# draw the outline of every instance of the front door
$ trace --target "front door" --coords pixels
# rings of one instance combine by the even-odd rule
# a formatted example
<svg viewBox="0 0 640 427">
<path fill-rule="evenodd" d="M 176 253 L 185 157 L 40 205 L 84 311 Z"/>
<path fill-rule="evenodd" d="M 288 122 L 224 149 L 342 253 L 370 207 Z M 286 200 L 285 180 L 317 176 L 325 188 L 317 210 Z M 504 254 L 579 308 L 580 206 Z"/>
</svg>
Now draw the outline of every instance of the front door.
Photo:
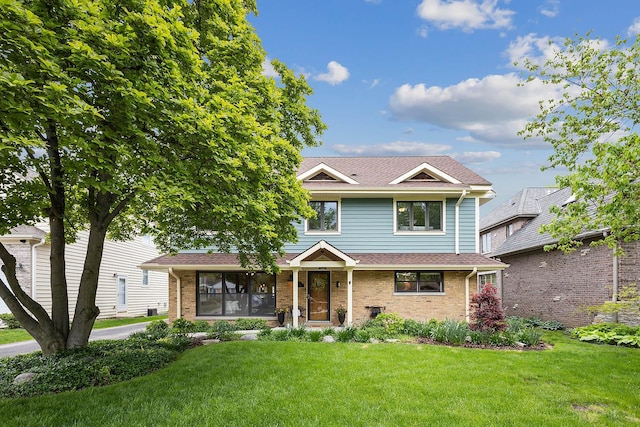
<svg viewBox="0 0 640 427">
<path fill-rule="evenodd" d="M 308 272 L 308 321 L 330 321 L 330 306 L 329 302 L 330 290 L 330 272 L 326 271 Z"/>
</svg>

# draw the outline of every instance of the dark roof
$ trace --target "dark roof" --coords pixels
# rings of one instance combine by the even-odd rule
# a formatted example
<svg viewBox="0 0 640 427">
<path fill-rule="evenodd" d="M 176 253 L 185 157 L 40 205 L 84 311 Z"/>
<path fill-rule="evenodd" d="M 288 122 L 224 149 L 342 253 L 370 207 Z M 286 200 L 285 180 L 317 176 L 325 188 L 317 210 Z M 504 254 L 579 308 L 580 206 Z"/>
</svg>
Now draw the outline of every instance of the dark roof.
<svg viewBox="0 0 640 427">
<path fill-rule="evenodd" d="M 537 249 L 556 242 L 556 240 L 547 233 L 542 234 L 538 232 L 542 224 L 550 223 L 556 216 L 548 211 L 553 206 L 562 206 L 572 196 L 572 191 L 568 188 L 564 188 L 538 200 L 540 210 L 540 214 L 529 222 L 522 228 L 513 233 L 505 242 L 492 252 L 491 256 L 498 256 L 515 253 L 523 252 L 528 250 Z"/>
<path fill-rule="evenodd" d="M 517 218 L 526 217 L 534 217 L 540 214 L 541 210 L 538 204 L 538 200 L 549 195 L 554 192 L 558 191 L 558 188 L 550 187 L 526 187 L 503 203 L 485 215 L 480 220 L 480 230 L 483 231 Z"/>
<path fill-rule="evenodd" d="M 491 185 L 491 183 L 453 159 L 447 156 L 412 156 L 410 157 L 305 157 L 299 169 L 299 175 L 304 173 L 323 163 L 327 166 L 358 182 L 358 186 L 368 188 L 401 187 L 427 187 L 431 188 L 444 187 L 454 187 L 465 188 L 471 185 Z M 424 162 L 436 169 L 445 173 L 461 182 L 461 184 L 453 184 L 445 182 L 403 182 L 399 184 L 389 184 L 394 180 L 423 164 Z M 305 181 L 305 187 L 312 189 L 317 188 L 353 186 L 342 182 Z"/>
<path fill-rule="evenodd" d="M 425 268 L 433 267 L 455 269 L 461 269 L 477 267 L 501 269 L 507 267 L 503 263 L 476 253 L 462 253 L 458 255 L 451 253 L 438 253 L 434 254 L 424 253 L 395 253 L 391 254 L 381 253 L 356 253 L 348 255 L 359 262 L 356 269 L 372 269 L 377 267 L 387 269 L 410 267 L 414 268 L 418 266 Z M 208 253 L 179 253 L 175 255 L 164 255 L 143 263 L 141 267 L 151 269 L 155 268 L 162 269 L 173 267 L 180 269 L 180 267 L 203 268 L 230 268 L 239 266 L 236 254 Z M 288 254 L 277 259 L 277 263 L 282 269 L 288 266 L 286 261 L 295 258 L 298 254 Z"/>
</svg>

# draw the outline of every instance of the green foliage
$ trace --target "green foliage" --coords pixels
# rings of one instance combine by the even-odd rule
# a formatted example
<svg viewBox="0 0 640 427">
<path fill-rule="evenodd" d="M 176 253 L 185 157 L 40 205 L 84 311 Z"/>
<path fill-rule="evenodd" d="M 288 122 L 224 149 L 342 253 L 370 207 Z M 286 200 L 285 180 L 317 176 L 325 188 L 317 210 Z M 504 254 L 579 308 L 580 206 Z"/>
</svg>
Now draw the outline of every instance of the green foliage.
<svg viewBox="0 0 640 427">
<path fill-rule="evenodd" d="M 94 341 L 84 348 L 65 351 L 49 356 L 43 356 L 39 353 L 0 359 L 0 397 L 26 397 L 49 393 L 83 389 L 87 387 L 113 384 L 141 376 L 159 369 L 175 359 L 178 353 L 184 351 L 191 344 L 184 341 L 185 337 L 162 338 L 159 343 L 139 335 L 126 340 Z M 13 385 L 13 380 L 19 373 L 30 372 L 36 374 L 32 381 Z"/>
<path fill-rule="evenodd" d="M 614 323 L 601 323 L 575 328 L 571 332 L 572 336 L 582 341 L 632 347 L 640 347 L 640 326 L 636 327 Z"/>
<path fill-rule="evenodd" d="M 5 324 L 8 329 L 20 329 L 21 327 L 20 323 L 18 322 L 13 314 L 9 313 L 2 313 L 4 314 L 0 314 L 0 320 Z"/>
<path fill-rule="evenodd" d="M 177 318 L 172 322 L 171 329 L 171 333 L 176 334 L 180 334 L 184 335 L 186 334 L 195 332 L 195 327 L 194 323 L 186 319 L 182 318 Z"/>
<path fill-rule="evenodd" d="M 263 319 L 251 318 L 240 318 L 235 321 L 235 326 L 237 330 L 264 330 L 267 326 L 267 321 Z"/>
<path fill-rule="evenodd" d="M 358 330 L 359 329 L 351 326 L 348 326 L 343 328 L 339 328 L 336 333 L 335 337 L 338 342 L 348 342 L 353 341 L 355 337 Z"/>
<path fill-rule="evenodd" d="M 308 331 L 307 332 L 307 337 L 309 341 L 314 342 L 320 342 L 324 336 L 322 331 L 320 330 L 310 330 Z"/>
<path fill-rule="evenodd" d="M 594 245 L 605 244 L 622 254 L 620 243 L 637 240 L 640 236 L 640 210 L 637 195 L 640 191 L 640 137 L 637 132 L 640 121 L 637 105 L 640 95 L 640 71 L 637 65 L 640 61 L 640 34 L 630 41 L 618 38 L 612 47 L 597 39 L 593 40 L 588 36 L 574 39 L 567 39 L 562 47 L 558 46 L 558 52 L 542 67 L 528 61 L 525 65 L 529 73 L 528 83 L 536 85 L 547 84 L 557 93 L 553 98 L 541 101 L 539 114 L 521 131 L 527 138 L 540 137 L 554 146 L 547 168 L 557 168 L 569 171 L 556 177 L 557 186 L 570 188 L 575 198 L 575 202 L 551 209 L 557 218 L 541 227 L 541 232 L 548 232 L 558 243 L 548 246 L 570 252 L 581 245 L 580 234 L 586 231 L 607 228 L 608 234 L 597 234 Z"/>
<path fill-rule="evenodd" d="M 125 239 L 139 233 L 150 233 L 163 252 L 174 252 L 183 248 L 215 247 L 223 252 L 237 251 L 242 265 L 259 265 L 267 271 L 276 270 L 275 261 L 285 242 L 297 240 L 295 222 L 313 214 L 307 203 L 308 195 L 295 177 L 301 160 L 300 149 L 314 145 L 325 128 L 317 111 L 305 105 L 312 88 L 279 61 L 272 61 L 278 80 L 262 73 L 266 54 L 246 14 L 257 13 L 255 1 L 233 0 L 147 2 L 134 0 L 121 4 L 106 0 L 76 0 L 71 2 L 23 1 L 3 1 L 0 8 L 0 174 L 0 235 L 15 226 L 49 220 L 51 231 L 53 320 L 36 304 L 18 292 L 19 286 L 13 274 L 7 274 L 13 292 L 0 283 L 0 295 L 24 306 L 14 313 L 28 331 L 41 340 L 65 348 L 65 336 L 88 337 L 95 316 L 96 274 L 83 275 L 76 311 L 82 314 L 68 331 L 69 310 L 61 249 L 82 229 L 90 232 L 85 271 L 100 271 L 100 249 L 107 234 L 116 239 Z M 13 266 L 15 261 L 0 243 L 0 256 L 5 266 Z"/>
<path fill-rule="evenodd" d="M 385 333 L 387 337 L 396 337 L 404 332 L 404 325 L 405 321 L 396 313 L 380 313 L 372 320 L 370 324 L 374 326 L 380 326 L 384 328 Z"/>
<path fill-rule="evenodd" d="M 403 333 L 410 336 L 426 338 L 431 336 L 431 331 L 438 323 L 436 319 L 432 319 L 427 322 L 421 322 L 411 319 L 406 319 L 405 321 Z"/>
<path fill-rule="evenodd" d="M 455 344 L 462 344 L 466 342 L 466 339 L 469 334 L 469 325 L 465 322 L 461 322 L 451 319 L 446 319 L 446 320 L 438 324 L 431 330 L 431 337 L 434 341 Z"/>
<path fill-rule="evenodd" d="M 618 288 L 617 301 L 615 302 L 608 301 L 601 305 L 591 306 L 587 307 L 586 310 L 592 313 L 607 313 L 611 314 L 616 313 L 635 313 L 640 316 L 640 290 L 637 285 L 634 283 Z"/>
</svg>

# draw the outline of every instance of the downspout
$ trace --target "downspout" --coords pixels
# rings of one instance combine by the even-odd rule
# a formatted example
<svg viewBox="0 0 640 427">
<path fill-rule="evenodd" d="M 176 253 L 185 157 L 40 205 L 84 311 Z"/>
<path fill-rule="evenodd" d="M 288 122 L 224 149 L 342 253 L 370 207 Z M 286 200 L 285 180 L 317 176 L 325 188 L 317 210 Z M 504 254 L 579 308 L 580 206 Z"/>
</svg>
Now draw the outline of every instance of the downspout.
<svg viewBox="0 0 640 427">
<path fill-rule="evenodd" d="M 36 287 L 37 271 L 36 265 L 37 259 L 37 253 L 36 248 L 45 244 L 46 239 L 42 238 L 39 243 L 37 243 L 32 246 L 31 267 L 31 288 L 32 300 L 37 301 Z"/>
<path fill-rule="evenodd" d="M 174 275 L 173 269 L 171 266 L 168 271 L 169 275 L 174 278 L 176 279 L 177 287 L 177 294 L 176 313 L 176 317 L 177 319 L 181 318 L 181 281 L 180 277 L 175 274 Z"/>
<path fill-rule="evenodd" d="M 457 255 L 460 254 L 459 243 L 459 208 L 461 204 L 467 193 L 467 191 L 463 189 L 462 193 L 455 206 L 455 252 Z"/>
<path fill-rule="evenodd" d="M 618 294 L 619 281 L 618 264 L 618 257 L 616 253 L 618 248 L 617 243 L 613 250 L 613 257 L 612 263 L 613 261 L 612 278 L 612 302 L 617 302 Z"/>
<path fill-rule="evenodd" d="M 477 267 L 474 267 L 471 273 L 465 277 L 465 302 L 466 312 L 465 316 L 466 322 L 469 322 L 470 318 L 470 312 L 469 308 L 470 298 L 470 278 L 477 273 L 478 269 Z"/>
</svg>

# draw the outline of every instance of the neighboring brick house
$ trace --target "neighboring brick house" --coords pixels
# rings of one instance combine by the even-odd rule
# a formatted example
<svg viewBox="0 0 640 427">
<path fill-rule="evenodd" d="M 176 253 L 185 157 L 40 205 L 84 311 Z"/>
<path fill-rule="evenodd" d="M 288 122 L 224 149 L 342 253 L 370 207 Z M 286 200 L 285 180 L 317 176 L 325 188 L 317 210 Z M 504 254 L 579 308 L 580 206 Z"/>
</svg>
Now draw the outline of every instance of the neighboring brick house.
<svg viewBox="0 0 640 427">
<path fill-rule="evenodd" d="M 275 307 L 293 307 L 295 315 L 290 320 L 295 327 L 301 322 L 311 325 L 337 324 L 336 307 L 346 307 L 348 324 L 365 320 L 378 310 L 397 313 L 402 317 L 420 320 L 453 318 L 463 320 L 468 316 L 469 299 L 476 290 L 477 272 L 502 270 L 507 265 L 480 255 L 478 237 L 479 207 L 494 196 L 491 184 L 448 156 L 435 157 L 305 158 L 297 175 L 311 195 L 310 205 L 317 213 L 316 217 L 297 225 L 299 241 L 285 245 L 286 255 L 276 261 L 281 271 L 277 276 L 241 269 L 234 254 L 208 253 L 204 250 L 162 256 L 144 263 L 141 268 L 167 271 L 169 276 L 169 319 L 214 320 L 254 316 L 273 321 Z"/>
<path fill-rule="evenodd" d="M 628 256 L 616 258 L 612 250 L 605 246 L 591 247 L 590 242 L 601 237 L 606 230 L 587 232 L 578 237 L 585 243 L 577 250 L 567 255 L 558 250 L 545 251 L 544 247 L 555 242 L 551 235 L 539 233 L 540 226 L 550 222 L 554 216 L 548 210 L 553 206 L 562 206 L 571 202 L 571 189 L 549 190 L 534 188 L 524 190 L 482 218 L 481 223 L 481 235 L 491 233 L 493 243 L 506 235 L 501 244 L 492 246 L 489 255 L 509 265 L 507 269 L 495 275 L 501 286 L 501 295 L 506 314 L 560 321 L 569 327 L 573 327 L 592 323 L 595 315 L 584 310 L 588 306 L 600 305 L 613 299 L 613 288 L 640 281 L 640 245 L 636 243 L 625 243 L 623 247 Z M 514 224 L 514 231 L 510 234 L 506 231 L 509 224 Z"/>
<path fill-rule="evenodd" d="M 145 316 L 150 311 L 167 312 L 168 298 L 165 274 L 154 271 L 139 270 L 138 266 L 141 262 L 160 254 L 148 238 L 139 237 L 133 240 L 125 242 L 106 241 L 100 271 L 96 304 L 100 310 L 99 318 Z M 49 263 L 50 247 L 46 240 L 46 225 L 36 226 L 20 226 L 12 229 L 10 234 L 0 236 L 0 241 L 16 259 L 16 275 L 23 289 L 49 312 L 51 307 L 51 294 L 49 282 L 50 267 Z M 70 307 L 74 307 L 85 256 L 88 232 L 81 231 L 75 243 L 66 245 L 65 254 Z M 10 312 L 0 297 L 0 313 Z M 6 280 L 0 270 L 0 279 Z"/>
</svg>

